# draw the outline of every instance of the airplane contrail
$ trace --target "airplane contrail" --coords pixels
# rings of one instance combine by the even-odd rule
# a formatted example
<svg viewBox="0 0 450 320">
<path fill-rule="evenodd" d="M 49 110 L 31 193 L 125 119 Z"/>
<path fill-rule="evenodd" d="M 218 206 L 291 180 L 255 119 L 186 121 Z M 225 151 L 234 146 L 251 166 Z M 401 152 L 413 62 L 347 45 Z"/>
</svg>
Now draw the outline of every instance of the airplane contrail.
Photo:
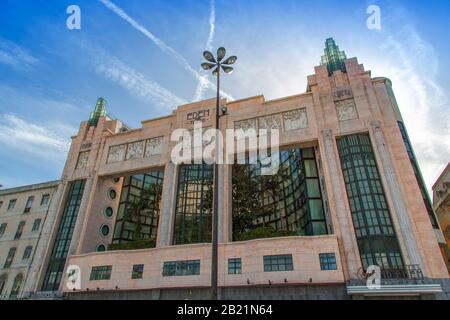
<svg viewBox="0 0 450 320">
<path fill-rule="evenodd" d="M 215 32 L 215 1 L 211 0 L 210 5 L 210 15 L 209 19 L 210 29 L 209 35 L 207 41 L 205 45 L 205 49 L 211 51 L 212 49 L 212 43 L 214 38 Z M 208 87 L 209 86 L 207 80 L 208 75 L 202 75 L 198 82 L 195 92 L 193 100 L 197 101 L 201 100 L 205 91 Z"/>
<path fill-rule="evenodd" d="M 119 84 L 128 90 L 145 98 L 153 101 L 164 108 L 168 108 L 171 110 L 174 105 L 182 105 L 187 103 L 184 99 L 180 98 L 157 83 L 152 81 L 137 71 L 131 68 L 116 58 L 114 57 L 102 56 L 102 62 L 96 66 L 96 72 Z"/>
<path fill-rule="evenodd" d="M 133 28 L 137 30 L 143 34 L 148 38 L 164 52 L 170 56 L 178 63 L 187 71 L 197 79 L 197 81 L 202 81 L 202 75 L 191 67 L 188 61 L 179 53 L 171 47 L 166 44 L 147 29 L 132 18 L 122 9 L 109 0 L 98 0 L 103 4 L 110 10 L 123 19 L 129 23 Z M 206 79 L 207 86 L 211 88 L 216 89 L 216 85 L 212 82 L 210 80 Z M 221 90 L 221 94 L 229 100 L 233 100 L 233 98 L 228 94 L 222 91 Z"/>
</svg>

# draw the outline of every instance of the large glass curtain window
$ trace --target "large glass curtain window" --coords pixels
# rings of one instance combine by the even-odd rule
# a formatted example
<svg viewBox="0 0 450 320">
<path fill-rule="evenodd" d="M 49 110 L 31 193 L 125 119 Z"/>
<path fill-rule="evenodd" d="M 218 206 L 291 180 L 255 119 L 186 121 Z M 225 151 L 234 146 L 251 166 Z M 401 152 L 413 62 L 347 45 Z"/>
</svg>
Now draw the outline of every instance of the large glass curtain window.
<svg viewBox="0 0 450 320">
<path fill-rule="evenodd" d="M 337 142 L 343 173 L 355 231 L 363 266 L 366 268 L 370 265 L 377 265 L 384 268 L 398 268 L 403 266 L 402 256 L 383 188 L 380 176 L 368 134 L 358 134 L 339 138 Z"/>
<path fill-rule="evenodd" d="M 157 236 L 160 207 L 164 175 L 164 171 L 160 170 L 156 170 L 151 172 L 126 177 L 123 184 L 114 233 L 113 243 L 123 243 L 142 240 L 152 240 L 156 241 Z"/>
<path fill-rule="evenodd" d="M 64 268 L 77 218 L 84 190 L 85 180 L 78 180 L 71 183 L 65 204 L 63 214 L 58 229 L 56 237 L 51 254 L 50 259 L 44 279 L 42 291 L 57 291 L 59 287 L 61 279 L 63 275 Z"/>
<path fill-rule="evenodd" d="M 279 153 L 280 164 L 278 172 L 273 175 L 261 175 L 261 162 L 254 164 L 233 164 L 232 182 L 233 206 L 233 237 L 235 241 L 244 240 L 249 237 L 254 238 L 269 236 L 304 235 L 318 235 L 327 234 L 327 230 L 322 199 L 322 195 L 315 155 L 314 148 L 294 149 L 284 150 Z M 258 229 L 266 233 L 273 229 L 273 234 L 256 234 Z"/>
<path fill-rule="evenodd" d="M 202 243 L 211 241 L 212 216 L 213 204 L 213 166 L 206 164 L 191 164 L 187 165 L 181 165 L 179 169 L 174 231 L 173 242 L 175 244 Z"/>
</svg>

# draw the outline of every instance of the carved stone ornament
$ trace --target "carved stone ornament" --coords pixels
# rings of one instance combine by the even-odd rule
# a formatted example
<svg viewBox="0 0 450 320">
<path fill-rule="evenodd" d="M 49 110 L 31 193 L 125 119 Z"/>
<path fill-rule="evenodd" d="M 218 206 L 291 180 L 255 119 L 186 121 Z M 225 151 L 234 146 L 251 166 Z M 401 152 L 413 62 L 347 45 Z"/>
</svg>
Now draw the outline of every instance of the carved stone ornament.
<svg viewBox="0 0 450 320">
<path fill-rule="evenodd" d="M 245 131 L 249 129 L 252 129 L 257 130 L 257 122 L 255 118 L 251 119 L 249 119 L 235 122 L 235 130 L 242 129 Z"/>
<path fill-rule="evenodd" d="M 77 166 L 76 164 L 76 169 L 83 169 L 87 167 L 87 163 L 89 158 L 89 151 L 85 151 L 87 152 L 80 152 L 80 153 L 78 157 Z"/>
<path fill-rule="evenodd" d="M 145 141 L 143 140 L 141 141 L 139 141 L 131 143 L 128 144 L 127 151 L 126 155 L 125 160 L 130 160 L 134 159 L 143 158 L 144 154 Z"/>
<path fill-rule="evenodd" d="M 340 121 L 344 121 L 358 118 L 358 115 L 357 115 L 355 103 L 353 99 L 345 99 L 347 100 L 338 101 L 334 104 L 336 104 L 336 109 L 339 122 Z"/>
<path fill-rule="evenodd" d="M 107 163 L 122 162 L 125 158 L 126 145 L 124 143 L 123 145 L 119 145 L 110 147 L 108 157 Z"/>
<path fill-rule="evenodd" d="M 156 137 L 158 138 L 153 138 L 146 141 L 146 148 L 145 157 L 148 157 L 162 154 L 163 142 L 163 137 Z"/>
<path fill-rule="evenodd" d="M 265 116 L 258 118 L 258 123 L 259 129 L 265 129 L 269 130 L 272 129 L 276 129 L 281 130 L 281 118 L 280 114 L 272 114 L 274 115 Z"/>
<path fill-rule="evenodd" d="M 293 110 L 289 111 L 283 113 L 283 118 L 285 131 L 289 131 L 294 130 L 303 129 L 308 127 L 308 120 L 307 115 L 306 108 L 302 108 L 302 109 Z"/>
<path fill-rule="evenodd" d="M 349 87 L 341 87 L 334 89 L 332 95 L 333 93 L 333 97 L 334 101 L 338 101 L 346 99 L 353 98 L 353 94 L 351 88 Z"/>
</svg>

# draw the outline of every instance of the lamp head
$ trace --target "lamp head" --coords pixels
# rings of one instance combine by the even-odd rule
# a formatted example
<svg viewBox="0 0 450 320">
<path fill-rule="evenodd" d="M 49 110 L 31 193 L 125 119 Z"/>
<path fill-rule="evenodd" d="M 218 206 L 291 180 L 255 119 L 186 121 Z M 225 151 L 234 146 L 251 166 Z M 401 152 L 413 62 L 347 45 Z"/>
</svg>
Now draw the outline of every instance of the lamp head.
<svg viewBox="0 0 450 320">
<path fill-rule="evenodd" d="M 212 53 L 209 51 L 204 51 L 203 54 L 204 58 L 208 61 L 212 63 L 217 63 L 217 62 L 214 57 Z"/>
<path fill-rule="evenodd" d="M 226 106 L 222 106 L 221 111 L 222 111 L 222 115 L 226 115 L 227 113 L 227 107 Z"/>
</svg>

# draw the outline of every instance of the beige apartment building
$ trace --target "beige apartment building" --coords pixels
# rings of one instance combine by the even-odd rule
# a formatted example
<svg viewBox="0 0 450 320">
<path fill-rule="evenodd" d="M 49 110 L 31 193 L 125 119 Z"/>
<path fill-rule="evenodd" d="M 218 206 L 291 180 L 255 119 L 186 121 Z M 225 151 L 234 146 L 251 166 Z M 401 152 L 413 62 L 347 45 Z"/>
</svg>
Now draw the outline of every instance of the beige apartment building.
<svg viewBox="0 0 450 320">
<path fill-rule="evenodd" d="M 306 91 L 297 95 L 268 101 L 262 95 L 234 101 L 221 100 L 227 112 L 220 117 L 220 130 L 226 138 L 225 129 L 276 129 L 280 130 L 279 171 L 271 176 L 261 176 L 262 164 L 258 163 L 227 164 L 219 165 L 219 294 L 222 299 L 356 299 L 377 297 L 449 298 L 449 276 L 437 242 L 443 239 L 396 101 L 390 79 L 373 77 L 355 58 L 347 59 L 332 40 L 328 38 L 322 62 L 308 78 Z M 100 98 L 89 120 L 81 123 L 78 133 L 73 137 L 63 174 L 49 209 L 57 213 L 48 232 L 50 236 L 39 264 L 31 267 L 28 274 L 37 282 L 25 290 L 38 298 L 61 296 L 68 299 L 207 299 L 210 285 L 213 166 L 204 162 L 177 164 L 170 155 L 179 141 L 172 141 L 171 136 L 175 129 L 193 129 L 194 121 L 201 121 L 204 128 L 214 127 L 215 100 L 211 99 L 180 106 L 167 116 L 143 121 L 140 128 L 130 129 L 107 115 L 105 101 Z M 373 291 L 366 286 L 367 268 L 373 264 L 381 267 L 382 287 Z"/>
<path fill-rule="evenodd" d="M 49 206 L 57 187 L 58 181 L 43 183 L 3 190 L 0 190 L 0 299 L 8 299 L 23 298 L 28 295 L 24 292 L 24 287 L 34 286 L 35 278 L 29 277 L 29 271 L 32 266 L 40 263 L 41 258 L 36 255 L 36 248 L 48 242 L 42 232 L 48 220 L 49 214 Z"/>
<path fill-rule="evenodd" d="M 449 163 L 439 177 L 433 186 L 433 206 L 437 216 L 439 224 L 443 233 L 445 239 L 446 240 L 440 243 L 441 252 L 450 274 L 450 163 Z"/>
</svg>

